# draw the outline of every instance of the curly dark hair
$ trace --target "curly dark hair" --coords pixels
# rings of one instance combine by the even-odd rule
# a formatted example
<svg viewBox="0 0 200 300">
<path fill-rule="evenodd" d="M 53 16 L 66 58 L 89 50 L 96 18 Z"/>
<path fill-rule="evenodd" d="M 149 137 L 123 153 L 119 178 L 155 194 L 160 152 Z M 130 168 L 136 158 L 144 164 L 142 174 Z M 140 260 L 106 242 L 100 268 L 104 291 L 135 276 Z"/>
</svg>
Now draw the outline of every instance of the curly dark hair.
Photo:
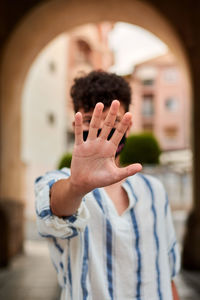
<svg viewBox="0 0 200 300">
<path fill-rule="evenodd" d="M 131 101 L 131 89 L 127 81 L 123 78 L 113 73 L 109 73 L 104 71 L 99 70 L 97 71 L 93 71 L 81 77 L 74 79 L 74 83 L 71 88 L 71 95 L 73 102 L 75 113 L 81 108 L 86 112 L 93 110 L 97 102 L 102 102 L 106 108 L 110 106 L 112 101 L 116 99 L 120 101 L 120 102 L 124 107 L 127 112 Z"/>
</svg>

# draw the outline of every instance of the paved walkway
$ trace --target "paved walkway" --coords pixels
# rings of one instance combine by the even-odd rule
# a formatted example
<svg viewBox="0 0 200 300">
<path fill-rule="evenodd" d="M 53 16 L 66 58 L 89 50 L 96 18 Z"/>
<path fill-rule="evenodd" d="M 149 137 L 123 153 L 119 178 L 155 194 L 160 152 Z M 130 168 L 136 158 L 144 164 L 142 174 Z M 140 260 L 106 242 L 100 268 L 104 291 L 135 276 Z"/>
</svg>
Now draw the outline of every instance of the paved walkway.
<svg viewBox="0 0 200 300">
<path fill-rule="evenodd" d="M 24 254 L 17 257 L 13 260 L 9 268 L 4 270 L 0 270 L 0 300 L 59 300 L 60 290 L 57 283 L 56 273 L 51 263 L 47 247 L 46 242 L 38 238 L 35 226 L 34 224 L 27 226 L 27 236 L 30 238 L 25 241 Z M 175 281 L 177 286 L 180 297 L 180 300 L 200 300 L 200 273 L 182 271 Z M 181 240 L 183 232 L 181 223 L 184 223 L 185 216 L 181 214 L 175 214 L 175 224 L 179 240 Z M 124 298 L 119 300 L 125 300 Z"/>
<path fill-rule="evenodd" d="M 175 280 L 176 285 L 178 290 L 178 295 L 179 293 L 180 300 L 200 300 L 200 272 L 187 272 L 182 270 Z"/>
<path fill-rule="evenodd" d="M 4 270 L 0 270 L 0 299 L 3 300 L 58 300 L 60 291 L 57 282 L 56 273 L 54 269 L 51 264 L 46 243 L 39 240 L 33 241 L 25 241 L 24 254 L 19 256 L 14 259 L 9 268 Z"/>
</svg>

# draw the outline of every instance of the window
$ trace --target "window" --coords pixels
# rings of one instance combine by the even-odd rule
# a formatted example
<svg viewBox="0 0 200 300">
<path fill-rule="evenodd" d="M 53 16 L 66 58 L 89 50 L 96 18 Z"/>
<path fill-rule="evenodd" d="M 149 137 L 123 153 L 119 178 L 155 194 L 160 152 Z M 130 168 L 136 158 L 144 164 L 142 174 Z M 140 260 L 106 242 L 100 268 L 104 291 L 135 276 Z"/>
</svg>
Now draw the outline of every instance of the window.
<svg viewBox="0 0 200 300">
<path fill-rule="evenodd" d="M 166 127 L 165 126 L 164 131 L 166 138 L 170 139 L 168 140 L 173 140 L 177 138 L 178 132 L 178 128 L 174 126 L 168 126 L 170 127 Z"/>
<path fill-rule="evenodd" d="M 56 70 L 56 63 L 54 61 L 50 61 L 52 62 L 49 62 L 49 68 L 50 72 L 54 73 Z"/>
<path fill-rule="evenodd" d="M 146 86 L 153 86 L 154 84 L 154 79 L 144 79 L 142 82 L 143 85 Z"/>
<path fill-rule="evenodd" d="M 154 110 L 153 95 L 145 95 L 143 96 L 142 111 L 142 115 L 145 117 L 150 117 L 154 115 Z"/>
<path fill-rule="evenodd" d="M 168 111 L 173 112 L 177 111 L 178 107 L 178 102 L 176 98 L 172 97 L 168 98 L 167 98 L 165 102 L 165 106 Z"/>
<path fill-rule="evenodd" d="M 76 63 L 86 63 L 90 65 L 91 65 L 91 55 L 92 51 L 89 44 L 83 40 L 77 40 L 76 43 L 76 48 L 77 50 L 75 54 L 75 59 Z"/>
<path fill-rule="evenodd" d="M 178 70 L 175 68 L 167 68 L 164 72 L 164 78 L 165 82 L 170 83 L 176 83 L 178 79 Z"/>
<path fill-rule="evenodd" d="M 54 125 L 56 120 L 55 115 L 52 113 L 48 113 L 47 116 L 47 120 L 50 125 Z"/>
<path fill-rule="evenodd" d="M 142 126 L 144 131 L 151 132 L 152 132 L 154 128 L 153 127 L 153 123 L 146 123 L 148 124 L 143 124 L 143 126 Z"/>
</svg>

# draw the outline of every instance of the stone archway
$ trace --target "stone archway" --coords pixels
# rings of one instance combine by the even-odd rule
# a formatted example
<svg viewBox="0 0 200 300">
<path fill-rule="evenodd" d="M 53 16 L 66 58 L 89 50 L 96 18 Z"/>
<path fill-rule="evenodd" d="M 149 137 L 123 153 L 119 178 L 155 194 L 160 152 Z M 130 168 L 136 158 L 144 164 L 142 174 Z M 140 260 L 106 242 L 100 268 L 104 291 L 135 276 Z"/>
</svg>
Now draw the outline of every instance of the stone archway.
<svg viewBox="0 0 200 300">
<path fill-rule="evenodd" d="M 125 0 L 122 7 L 120 0 L 114 1 L 90 1 L 88 0 L 83 2 L 79 0 L 71 1 L 59 0 L 40 5 L 31 11 L 21 22 L 11 36 L 4 50 L 2 70 L 2 112 L 1 121 L 2 135 L 1 172 L 1 197 L 23 200 L 23 180 L 24 166 L 20 159 L 21 137 L 21 98 L 24 84 L 27 73 L 33 61 L 40 51 L 44 47 L 54 38 L 61 33 L 71 28 L 85 23 L 102 21 L 106 20 L 113 21 L 122 21 L 135 24 L 144 28 L 154 34 L 167 44 L 170 49 L 176 56 L 187 77 L 187 82 L 189 82 L 190 74 L 188 62 L 182 45 L 178 37 L 173 29 L 164 17 L 148 4 L 141 3 L 140 1 L 135 1 Z M 109 4 L 109 11 L 107 8 Z"/>
</svg>

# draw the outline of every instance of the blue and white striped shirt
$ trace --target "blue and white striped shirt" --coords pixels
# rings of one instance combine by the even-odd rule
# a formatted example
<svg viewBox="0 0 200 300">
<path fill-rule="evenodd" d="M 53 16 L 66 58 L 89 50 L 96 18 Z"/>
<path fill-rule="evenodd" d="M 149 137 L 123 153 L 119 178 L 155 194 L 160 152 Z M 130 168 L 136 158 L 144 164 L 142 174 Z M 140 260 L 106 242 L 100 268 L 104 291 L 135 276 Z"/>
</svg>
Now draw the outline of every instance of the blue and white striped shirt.
<svg viewBox="0 0 200 300">
<path fill-rule="evenodd" d="M 43 177 L 37 178 L 35 184 L 37 222 L 40 235 L 47 238 L 53 264 L 57 272 L 59 284 L 62 288 L 62 300 L 167 300 L 172 300 L 171 281 L 180 269 L 180 258 L 168 200 L 164 189 L 160 181 L 151 176 L 137 174 L 126 179 L 122 185 L 128 195 L 129 206 L 120 217 L 113 203 L 107 194 L 104 188 L 98 188 L 85 195 L 76 215 L 65 218 L 60 218 L 52 214 L 50 207 L 50 189 L 54 182 L 69 176 L 70 170 L 65 168 L 60 171 L 47 172 Z"/>
</svg>

